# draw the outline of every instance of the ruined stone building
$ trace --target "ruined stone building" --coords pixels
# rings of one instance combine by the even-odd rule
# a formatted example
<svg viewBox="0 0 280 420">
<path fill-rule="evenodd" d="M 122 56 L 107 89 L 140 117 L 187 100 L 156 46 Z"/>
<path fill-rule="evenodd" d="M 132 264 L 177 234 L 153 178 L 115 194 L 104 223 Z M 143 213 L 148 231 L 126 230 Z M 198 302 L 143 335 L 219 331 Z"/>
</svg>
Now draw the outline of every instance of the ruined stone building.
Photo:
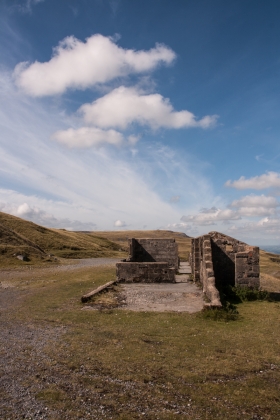
<svg viewBox="0 0 280 420">
<path fill-rule="evenodd" d="M 218 232 L 211 232 L 208 234 L 192 239 L 192 249 L 190 255 L 190 262 L 194 281 L 202 283 L 203 291 L 210 301 L 212 305 L 221 305 L 219 292 L 225 285 L 246 287 L 259 288 L 260 284 L 259 271 L 259 247 L 250 246 L 245 243 Z"/>
<path fill-rule="evenodd" d="M 259 248 L 250 246 L 245 243 L 218 232 L 210 232 L 210 233 L 193 239 L 190 255 L 190 263 L 192 275 L 192 280 L 201 284 L 203 288 L 203 291 L 208 298 L 211 306 L 221 306 L 220 296 L 220 292 L 226 285 L 246 287 L 259 288 L 260 284 L 259 273 Z M 133 238 L 129 240 L 129 257 L 121 262 L 116 264 L 117 278 L 119 281 L 130 282 L 145 282 L 149 283 L 166 282 L 175 282 L 175 276 L 180 264 L 178 256 L 178 246 L 174 239 L 137 239 Z"/>
</svg>

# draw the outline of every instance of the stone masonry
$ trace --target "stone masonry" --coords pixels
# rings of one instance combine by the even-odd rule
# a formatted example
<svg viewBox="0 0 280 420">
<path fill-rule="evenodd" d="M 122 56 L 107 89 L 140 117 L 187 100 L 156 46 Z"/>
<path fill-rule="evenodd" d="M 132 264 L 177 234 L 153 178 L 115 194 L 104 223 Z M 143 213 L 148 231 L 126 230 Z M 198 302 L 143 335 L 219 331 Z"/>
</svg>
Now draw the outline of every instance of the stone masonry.
<svg viewBox="0 0 280 420">
<path fill-rule="evenodd" d="M 125 261 L 136 262 L 166 262 L 168 265 L 178 269 L 179 265 L 178 252 L 178 248 L 177 244 L 174 239 L 137 239 L 133 238 L 128 241 L 129 243 L 129 258 Z"/>
<path fill-rule="evenodd" d="M 211 232 L 208 234 L 192 239 L 192 248 L 190 256 L 190 260 L 194 281 L 199 282 L 203 285 L 203 290 L 213 306 L 220 306 L 219 291 L 226 285 L 246 287 L 259 288 L 260 284 L 259 273 L 259 248 L 250 246 L 245 243 L 218 232 Z"/>
<path fill-rule="evenodd" d="M 129 257 L 122 262 L 116 264 L 116 271 L 118 281 L 133 282 L 175 282 L 175 274 L 179 267 L 178 248 L 177 244 L 174 239 L 139 239 L 133 238 L 128 241 L 129 247 Z"/>
<path fill-rule="evenodd" d="M 132 282 L 143 282 L 147 283 L 168 282 L 175 283 L 175 269 L 164 262 L 124 262 L 122 263 L 117 263 L 117 277 L 119 281 Z"/>
</svg>

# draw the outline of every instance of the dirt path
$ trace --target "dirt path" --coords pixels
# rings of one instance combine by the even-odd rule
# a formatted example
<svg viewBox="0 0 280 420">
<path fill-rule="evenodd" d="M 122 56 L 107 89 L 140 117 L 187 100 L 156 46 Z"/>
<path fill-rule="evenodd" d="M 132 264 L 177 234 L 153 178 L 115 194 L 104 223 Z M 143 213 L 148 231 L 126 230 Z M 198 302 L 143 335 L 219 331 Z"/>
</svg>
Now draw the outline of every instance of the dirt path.
<svg viewBox="0 0 280 420">
<path fill-rule="evenodd" d="M 115 266 L 115 264 L 121 260 L 114 258 L 89 258 L 87 259 L 71 259 L 67 260 L 67 262 L 60 265 L 53 265 L 48 267 L 44 266 L 24 266 L 20 269 L 11 269 L 7 268 L 1 269 L 0 267 L 0 286 L 5 288 L 5 284 L 10 284 L 9 281 L 12 280 L 22 279 L 30 276 L 31 272 L 33 276 L 45 274 L 51 273 L 50 274 L 70 271 L 74 271 L 89 267 L 106 266 Z"/>
</svg>

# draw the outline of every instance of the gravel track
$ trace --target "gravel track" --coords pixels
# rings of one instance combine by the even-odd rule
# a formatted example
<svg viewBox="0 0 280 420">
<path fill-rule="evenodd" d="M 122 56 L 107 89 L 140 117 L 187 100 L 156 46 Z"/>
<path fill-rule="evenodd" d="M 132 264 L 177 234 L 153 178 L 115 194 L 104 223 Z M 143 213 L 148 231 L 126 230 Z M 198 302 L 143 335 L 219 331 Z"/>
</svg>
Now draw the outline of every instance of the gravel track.
<svg viewBox="0 0 280 420">
<path fill-rule="evenodd" d="M 71 271 L 79 270 L 85 268 L 95 267 L 100 266 L 115 266 L 116 263 L 120 261 L 120 259 L 112 258 L 90 258 L 88 259 L 70 259 L 65 263 L 58 265 L 52 265 L 48 267 L 44 266 L 34 266 L 36 267 L 26 265 L 22 267 L 22 269 L 15 268 L 9 269 L 10 268 L 0 269 L 0 288 L 11 280 L 15 280 L 21 278 L 30 277 L 30 272 L 34 276 L 41 274 L 49 274 Z"/>
<path fill-rule="evenodd" d="M 33 320 L 27 323 L 14 320 L 14 313 L 20 305 L 24 303 L 24 298 L 30 293 L 26 290 L 21 290 L 15 287 L 12 281 L 29 277 L 32 270 L 32 275 L 60 273 L 79 270 L 86 267 L 107 266 L 114 266 L 120 259 L 106 258 L 71 260 L 66 264 L 48 267 L 25 267 L 21 269 L 0 269 L 0 397 L 0 419 L 6 420 L 29 419 L 72 419 L 72 415 L 58 410 L 54 411 L 45 405 L 38 396 L 43 389 L 56 385 L 75 396 L 79 395 L 79 399 L 85 397 L 86 391 L 82 385 L 77 389 L 71 389 L 71 383 L 78 383 L 76 376 L 82 376 L 81 372 L 65 371 L 65 367 L 52 360 L 47 355 L 45 349 L 51 347 L 55 348 L 56 344 L 62 340 L 67 329 L 62 326 L 54 326 L 49 323 L 39 325 Z M 94 409 L 91 405 L 81 404 L 81 414 L 80 418 L 101 418 L 104 414 L 98 404 Z M 86 414 L 88 410 L 92 411 L 90 417 Z M 75 376 L 75 380 L 71 382 L 71 376 Z M 77 399 L 77 405 L 80 404 Z"/>
</svg>

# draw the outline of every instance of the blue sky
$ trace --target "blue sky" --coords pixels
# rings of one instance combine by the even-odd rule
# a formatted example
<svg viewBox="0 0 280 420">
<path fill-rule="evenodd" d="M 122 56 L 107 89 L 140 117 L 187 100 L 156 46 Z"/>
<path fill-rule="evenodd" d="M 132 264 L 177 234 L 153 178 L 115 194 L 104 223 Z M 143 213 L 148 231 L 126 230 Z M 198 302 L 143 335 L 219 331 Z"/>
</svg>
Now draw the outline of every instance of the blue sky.
<svg viewBox="0 0 280 420">
<path fill-rule="evenodd" d="M 230 1 L 170 0 L 0 0 L 0 90 L 1 94 L 0 117 L 0 210 L 28 219 L 46 226 L 80 230 L 153 229 L 179 230 L 193 236 L 217 230 L 254 244 L 280 244 L 280 120 L 279 116 L 280 70 L 280 6 L 278 1 L 238 0 Z"/>
</svg>

